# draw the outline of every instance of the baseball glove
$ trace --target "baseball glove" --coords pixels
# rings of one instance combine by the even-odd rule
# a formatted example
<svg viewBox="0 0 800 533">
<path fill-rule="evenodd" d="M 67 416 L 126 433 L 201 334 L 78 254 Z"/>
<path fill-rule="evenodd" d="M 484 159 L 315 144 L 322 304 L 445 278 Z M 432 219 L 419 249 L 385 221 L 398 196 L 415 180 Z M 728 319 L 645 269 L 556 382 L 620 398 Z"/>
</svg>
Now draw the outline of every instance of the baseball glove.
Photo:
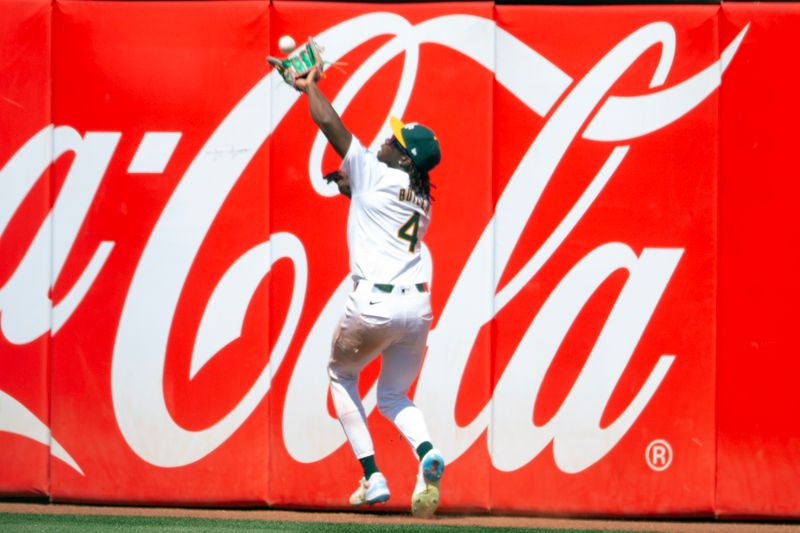
<svg viewBox="0 0 800 533">
<path fill-rule="evenodd" d="M 310 36 L 305 45 L 297 48 L 284 58 L 279 58 L 272 56 L 267 56 L 267 62 L 277 70 L 281 75 L 286 83 L 294 87 L 296 80 L 303 78 L 308 75 L 313 68 L 318 67 L 320 73 L 322 73 L 327 63 L 323 60 L 322 55 L 323 50 Z"/>
</svg>

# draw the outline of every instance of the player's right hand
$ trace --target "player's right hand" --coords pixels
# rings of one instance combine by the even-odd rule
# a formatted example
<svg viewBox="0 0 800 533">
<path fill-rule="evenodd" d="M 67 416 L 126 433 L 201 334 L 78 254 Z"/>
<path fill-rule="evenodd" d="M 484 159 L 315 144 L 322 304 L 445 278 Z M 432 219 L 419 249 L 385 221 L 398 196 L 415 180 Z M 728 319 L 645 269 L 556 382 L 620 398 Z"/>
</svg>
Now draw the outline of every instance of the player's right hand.
<svg viewBox="0 0 800 533">
<path fill-rule="evenodd" d="M 295 80 L 294 86 L 297 90 L 301 92 L 306 93 L 311 85 L 316 83 L 321 77 L 319 67 L 312 67 L 306 74 L 299 78 Z"/>
</svg>

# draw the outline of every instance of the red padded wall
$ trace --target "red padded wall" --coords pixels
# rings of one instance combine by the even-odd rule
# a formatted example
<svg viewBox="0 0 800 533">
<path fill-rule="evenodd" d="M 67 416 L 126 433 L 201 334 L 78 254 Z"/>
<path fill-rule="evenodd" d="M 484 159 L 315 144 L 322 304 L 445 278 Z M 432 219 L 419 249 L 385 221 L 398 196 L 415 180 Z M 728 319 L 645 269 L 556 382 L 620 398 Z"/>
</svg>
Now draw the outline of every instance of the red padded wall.
<svg viewBox="0 0 800 533">
<path fill-rule="evenodd" d="M 707 514 L 713 511 L 715 439 L 714 428 L 714 234 L 718 104 L 715 78 L 701 74 L 718 61 L 716 6 L 566 6 L 498 6 L 498 59 L 494 162 L 499 190 L 497 243 L 518 234 L 510 254 L 498 246 L 495 259 L 500 279 L 498 309 L 495 372 L 492 507 L 496 510 L 627 515 Z"/>
<path fill-rule="evenodd" d="M 264 63 L 282 34 L 316 38 L 333 62 L 320 85 L 364 145 L 379 146 L 391 114 L 432 126 L 442 143 L 443 163 L 432 172 L 434 209 L 426 244 L 430 260 L 434 324 L 423 368 L 411 391 L 449 464 L 443 486 L 443 512 L 479 510 L 541 514 L 795 516 L 800 513 L 797 416 L 795 318 L 798 225 L 792 219 L 798 171 L 793 156 L 800 81 L 791 61 L 800 15 L 798 3 L 646 6 L 496 6 L 489 2 L 396 4 L 259 1 L 140 2 L 9 0 L 0 5 L 0 304 L 0 494 L 49 495 L 56 501 L 343 508 L 361 473 L 332 411 L 325 370 L 332 333 L 349 289 L 346 240 L 347 201 L 320 180 L 340 163 L 309 118 L 305 101 Z M 393 493 L 386 510 L 407 510 L 416 468 L 414 456 L 400 435 L 375 409 L 376 361 L 361 378 L 379 462 Z"/>
<path fill-rule="evenodd" d="M 796 250 L 800 237 L 800 227 L 796 219 L 796 200 L 799 192 L 796 125 L 800 120 L 800 107 L 797 103 L 800 75 L 791 65 L 800 17 L 800 3 L 723 5 L 720 36 L 723 41 L 747 26 L 748 31 L 738 56 L 725 76 L 721 96 L 721 160 L 719 186 L 719 269 L 717 357 L 718 363 L 718 404 L 717 513 L 724 516 L 796 517 L 800 511 L 800 499 L 794 487 L 800 486 L 800 425 L 796 411 L 800 400 L 797 379 L 799 372 L 796 302 L 800 297 L 800 257 Z"/>
<path fill-rule="evenodd" d="M 0 451 L 0 494 L 17 495 L 43 495 L 48 493 L 50 457 L 49 339 L 50 315 L 47 290 L 50 282 L 50 242 L 51 226 L 45 223 L 51 202 L 51 176 L 49 168 L 52 142 L 48 126 L 51 120 L 51 37 L 52 15 L 51 2 L 44 0 L 11 0 L 0 4 L 0 63 L 3 73 L 0 77 L 0 170 Z"/>
<path fill-rule="evenodd" d="M 54 43 L 58 52 L 54 69 L 54 120 L 71 127 L 89 144 L 94 166 L 81 168 L 82 178 L 96 191 L 78 217 L 83 217 L 54 295 L 57 300 L 76 282 L 97 250 L 108 243 L 111 249 L 81 303 L 53 339 L 53 429 L 83 471 L 55 462 L 52 471 L 52 499 L 114 502 L 220 504 L 265 502 L 267 498 L 269 413 L 262 394 L 251 394 L 247 402 L 241 402 L 246 391 L 265 381 L 268 344 L 267 295 L 264 283 L 242 294 L 244 318 L 237 324 L 234 309 L 221 316 L 207 311 L 212 294 L 238 258 L 268 239 L 267 148 L 258 138 L 270 119 L 267 92 L 247 93 L 264 77 L 269 15 L 267 2 L 57 2 Z"/>
</svg>

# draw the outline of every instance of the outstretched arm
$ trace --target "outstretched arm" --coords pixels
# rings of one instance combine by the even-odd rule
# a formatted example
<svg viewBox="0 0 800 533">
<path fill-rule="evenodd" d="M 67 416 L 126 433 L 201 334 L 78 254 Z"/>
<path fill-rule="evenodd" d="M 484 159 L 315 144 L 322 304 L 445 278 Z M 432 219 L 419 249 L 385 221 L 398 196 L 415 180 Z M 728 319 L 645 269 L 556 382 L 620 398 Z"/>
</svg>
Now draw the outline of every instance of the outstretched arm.
<svg viewBox="0 0 800 533">
<path fill-rule="evenodd" d="M 307 76 L 295 82 L 295 88 L 307 95 L 310 114 L 314 121 L 328 140 L 338 155 L 343 158 L 349 149 L 352 138 L 352 134 L 347 130 L 340 118 L 325 95 L 321 92 L 316 83 L 320 76 L 319 70 L 315 67 Z"/>
</svg>

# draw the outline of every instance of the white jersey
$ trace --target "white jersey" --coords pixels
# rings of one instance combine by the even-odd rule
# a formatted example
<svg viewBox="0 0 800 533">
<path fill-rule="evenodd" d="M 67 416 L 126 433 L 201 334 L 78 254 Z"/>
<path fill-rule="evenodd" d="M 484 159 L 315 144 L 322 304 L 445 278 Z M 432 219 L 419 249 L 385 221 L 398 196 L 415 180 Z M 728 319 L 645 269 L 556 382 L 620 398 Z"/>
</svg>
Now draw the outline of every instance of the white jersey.
<svg viewBox="0 0 800 533">
<path fill-rule="evenodd" d="M 351 275 L 355 281 L 366 280 L 376 283 L 410 285 L 429 281 L 424 274 L 421 254 L 422 242 L 430 220 L 430 201 L 417 196 L 410 187 L 409 175 L 402 170 L 391 168 L 378 160 L 376 154 L 367 151 L 354 136 L 341 166 L 349 177 L 351 197 L 347 231 Z"/>
</svg>

